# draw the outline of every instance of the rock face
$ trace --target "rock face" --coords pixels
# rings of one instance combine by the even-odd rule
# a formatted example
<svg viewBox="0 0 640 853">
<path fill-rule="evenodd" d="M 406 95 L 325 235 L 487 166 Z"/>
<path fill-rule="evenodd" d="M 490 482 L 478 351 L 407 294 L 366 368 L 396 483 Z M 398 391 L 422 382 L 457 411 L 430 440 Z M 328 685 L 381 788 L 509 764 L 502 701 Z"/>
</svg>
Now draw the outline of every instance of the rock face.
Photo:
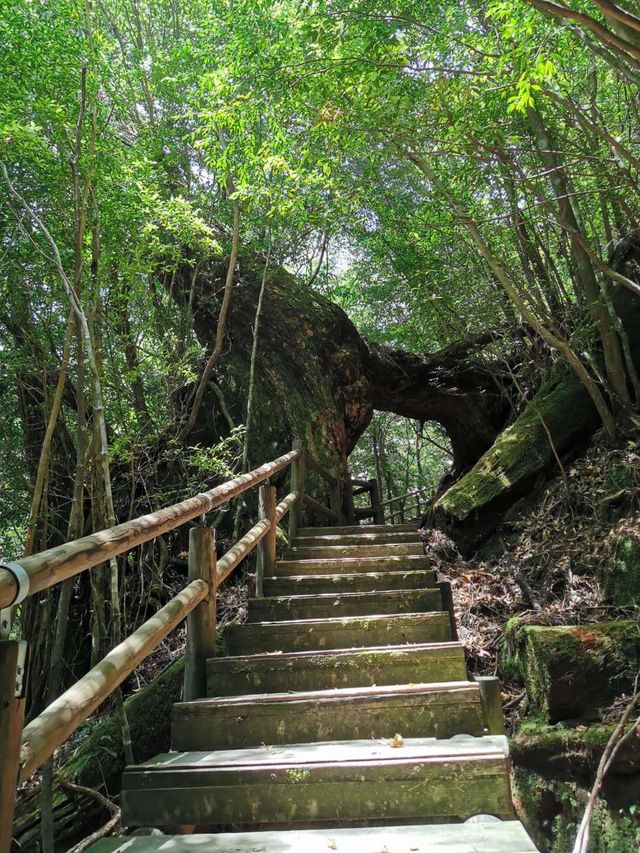
<svg viewBox="0 0 640 853">
<path fill-rule="evenodd" d="M 564 720 L 600 720 L 601 714 L 613 701 L 624 693 L 632 692 L 635 678 L 640 667 L 640 636 L 637 623 L 631 619 L 592 625 L 549 627 L 536 625 L 512 626 L 507 633 L 506 647 L 502 662 L 503 670 L 520 679 L 526 688 L 530 714 L 552 724 Z"/>
</svg>

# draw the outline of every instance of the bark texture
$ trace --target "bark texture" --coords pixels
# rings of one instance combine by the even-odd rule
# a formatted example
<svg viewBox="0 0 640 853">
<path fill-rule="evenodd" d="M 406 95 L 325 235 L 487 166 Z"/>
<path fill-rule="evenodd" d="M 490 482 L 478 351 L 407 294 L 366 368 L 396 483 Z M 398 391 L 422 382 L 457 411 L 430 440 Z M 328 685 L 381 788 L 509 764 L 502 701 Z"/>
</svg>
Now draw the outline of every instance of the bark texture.
<svg viewBox="0 0 640 853">
<path fill-rule="evenodd" d="M 385 410 L 423 421 L 438 421 L 447 431 L 452 442 L 455 468 L 460 471 L 471 466 L 491 444 L 508 416 L 508 396 L 502 392 L 491 369 L 469 355 L 468 349 L 457 347 L 436 354 L 418 355 L 375 345 L 364 340 L 343 310 L 280 268 L 268 273 L 261 325 L 261 340 L 258 354 L 254 432 L 263 447 L 252 450 L 255 463 L 288 446 L 293 437 L 303 438 L 323 462 L 345 468 L 347 457 L 370 422 L 374 410 Z M 235 422 L 242 422 L 253 326 L 262 273 L 261 259 L 242 257 L 239 264 L 232 304 L 227 322 L 227 354 L 217 379 L 226 394 Z M 200 342 L 210 350 L 216 325 L 216 313 L 226 268 L 222 262 L 212 264 L 200 276 L 193 300 L 194 326 Z M 212 390 L 189 440 L 206 444 L 226 429 Z M 186 268 L 176 297 L 186 303 L 191 280 Z"/>
</svg>

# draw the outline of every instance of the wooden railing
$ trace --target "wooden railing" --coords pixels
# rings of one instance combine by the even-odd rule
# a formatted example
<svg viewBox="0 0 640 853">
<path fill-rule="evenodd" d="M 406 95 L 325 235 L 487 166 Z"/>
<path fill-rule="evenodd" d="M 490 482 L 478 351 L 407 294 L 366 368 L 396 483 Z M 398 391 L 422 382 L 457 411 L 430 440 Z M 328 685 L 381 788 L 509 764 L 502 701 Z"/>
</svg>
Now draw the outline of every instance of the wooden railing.
<svg viewBox="0 0 640 853">
<path fill-rule="evenodd" d="M 422 511 L 420 498 L 428 498 L 429 493 L 428 489 L 424 487 L 415 490 L 403 495 L 394 497 L 384 501 L 381 505 L 384 515 L 385 520 L 392 524 L 397 523 L 403 523 L 421 519 Z M 415 497 L 415 516 L 410 516 L 405 512 L 407 499 Z"/>
<path fill-rule="evenodd" d="M 375 524 L 384 524 L 384 515 L 380 498 L 380 492 L 377 479 L 363 480 L 347 478 L 345 493 L 345 501 L 347 521 L 351 524 L 371 518 Z M 354 506 L 354 497 L 368 493 L 370 497 L 370 505 L 363 507 Z"/>
<path fill-rule="evenodd" d="M 276 558 L 276 526 L 289 512 L 289 537 L 294 537 L 301 523 L 303 504 L 337 524 L 342 523 L 344 482 L 305 452 L 301 442 L 296 441 L 291 452 L 250 472 L 172 506 L 13 563 L 0 563 L 0 853 L 10 850 L 16 786 L 30 777 L 176 626 L 187 619 L 187 642 L 184 683 L 185 701 L 205 696 L 205 660 L 214 653 L 216 622 L 216 589 L 242 561 L 257 547 L 256 594 L 262 596 L 264 575 L 270 575 Z M 25 700 L 24 691 L 27 642 L 8 640 L 12 609 L 25 598 L 105 562 L 201 516 L 202 523 L 189 529 L 188 584 L 155 614 L 115 648 L 23 729 Z M 218 560 L 216 553 L 215 530 L 203 523 L 206 512 L 259 485 L 258 522 Z M 329 485 L 329 508 L 304 493 L 305 463 Z M 291 466 L 290 492 L 277 504 L 276 489 L 268 479 Z"/>
</svg>

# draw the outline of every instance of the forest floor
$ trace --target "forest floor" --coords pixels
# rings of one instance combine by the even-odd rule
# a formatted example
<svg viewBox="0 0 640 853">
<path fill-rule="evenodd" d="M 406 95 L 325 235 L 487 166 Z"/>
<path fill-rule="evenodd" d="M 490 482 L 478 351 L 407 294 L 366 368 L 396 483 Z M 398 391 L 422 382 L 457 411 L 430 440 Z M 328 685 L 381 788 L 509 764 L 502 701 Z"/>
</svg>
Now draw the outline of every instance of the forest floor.
<svg viewBox="0 0 640 853">
<path fill-rule="evenodd" d="M 565 467 L 561 474 L 519 508 L 517 518 L 505 524 L 489 544 L 473 559 L 440 560 L 439 571 L 451 581 L 460 637 L 466 648 L 470 670 L 476 674 L 499 675 L 499 655 L 508 621 L 517 616 L 520 624 L 573 625 L 639 617 L 640 609 L 617 607 L 608 602 L 603 587 L 603 568 L 614 559 L 619 543 L 626 539 L 640 541 L 640 441 L 626 441 L 623 446 L 610 447 L 600 433 L 583 456 Z M 502 687 L 508 728 L 512 730 L 526 709 L 526 697 L 522 687 L 502 680 Z"/>
</svg>

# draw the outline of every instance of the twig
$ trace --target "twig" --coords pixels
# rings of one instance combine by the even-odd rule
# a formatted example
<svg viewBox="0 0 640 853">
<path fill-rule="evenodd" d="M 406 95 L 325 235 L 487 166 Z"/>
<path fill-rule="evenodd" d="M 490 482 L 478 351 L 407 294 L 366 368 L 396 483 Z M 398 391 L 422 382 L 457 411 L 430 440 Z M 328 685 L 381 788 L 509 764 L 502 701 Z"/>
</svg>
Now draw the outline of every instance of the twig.
<svg viewBox="0 0 640 853">
<path fill-rule="evenodd" d="M 89 836 L 70 849 L 67 853 L 82 853 L 89 848 L 92 844 L 110 833 L 119 824 L 121 815 L 119 809 L 117 809 L 116 813 L 110 818 L 108 822 Z"/>
<path fill-rule="evenodd" d="M 526 604 L 532 608 L 535 612 L 543 612 L 543 609 L 538 600 L 534 592 L 520 571 L 515 561 L 511 556 L 508 556 L 506 561 L 507 567 L 511 575 L 520 588 Z M 501 543 L 506 552 L 505 543 L 501 539 Z"/>
<path fill-rule="evenodd" d="M 636 689 L 621 719 L 611 736 L 600 759 L 595 781 L 589 796 L 573 849 L 573 853 L 587 853 L 589 841 L 591 821 L 597 800 L 603 786 L 605 777 L 617 753 L 626 740 L 640 727 L 640 717 L 637 718 L 629 730 L 624 734 L 624 729 L 632 712 L 637 706 L 640 699 L 640 693 L 636 684 Z"/>
<path fill-rule="evenodd" d="M 119 808 L 112 801 L 96 790 L 62 779 L 58 779 L 57 781 L 61 788 L 74 796 L 86 796 L 96 801 L 113 815 L 120 812 Z"/>
</svg>

